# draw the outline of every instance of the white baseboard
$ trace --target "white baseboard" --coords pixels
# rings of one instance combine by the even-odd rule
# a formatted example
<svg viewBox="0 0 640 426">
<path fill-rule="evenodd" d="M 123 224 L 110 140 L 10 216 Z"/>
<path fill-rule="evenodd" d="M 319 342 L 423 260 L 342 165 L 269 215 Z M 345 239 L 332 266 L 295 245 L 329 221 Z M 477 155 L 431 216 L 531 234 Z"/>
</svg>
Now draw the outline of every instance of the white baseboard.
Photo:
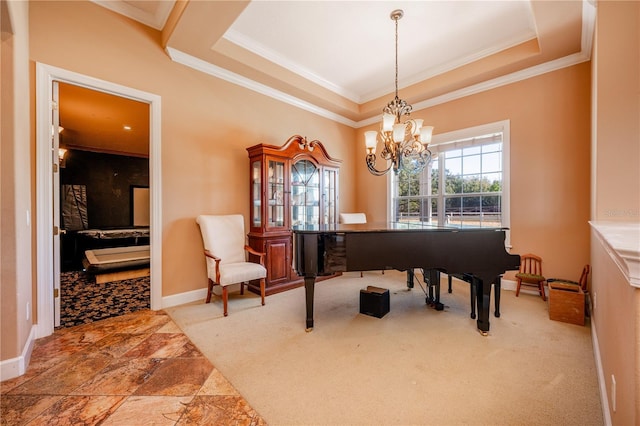
<svg viewBox="0 0 640 426">
<path fill-rule="evenodd" d="M 591 327 L 592 343 L 599 384 L 600 396 L 603 415 L 604 422 L 606 426 L 611 426 L 612 424 L 611 416 L 607 394 L 606 380 L 604 376 L 604 372 L 602 364 L 602 360 L 600 355 L 598 338 L 593 316 L 591 316 Z"/>
<path fill-rule="evenodd" d="M 515 291 L 517 286 L 517 282 L 516 281 L 501 279 L 501 289 Z"/>
<path fill-rule="evenodd" d="M 508 280 L 502 279 L 501 282 L 501 289 L 505 290 L 516 291 L 517 287 L 517 281 Z M 539 292 L 536 290 L 534 290 L 530 287 L 521 286 L 520 293 L 539 296 Z M 548 297 L 549 295 L 547 286 L 545 286 L 545 296 Z"/>
<path fill-rule="evenodd" d="M 24 347 L 23 348 L 21 355 L 15 358 L 0 361 L 0 381 L 8 380 L 25 374 L 28 365 L 30 360 L 35 340 L 36 332 L 36 326 L 32 325 L 30 332 Z"/>
<path fill-rule="evenodd" d="M 194 302 L 199 301 L 204 301 L 206 297 L 207 293 L 207 288 L 200 289 L 168 296 L 162 298 L 162 309 Z"/>
</svg>

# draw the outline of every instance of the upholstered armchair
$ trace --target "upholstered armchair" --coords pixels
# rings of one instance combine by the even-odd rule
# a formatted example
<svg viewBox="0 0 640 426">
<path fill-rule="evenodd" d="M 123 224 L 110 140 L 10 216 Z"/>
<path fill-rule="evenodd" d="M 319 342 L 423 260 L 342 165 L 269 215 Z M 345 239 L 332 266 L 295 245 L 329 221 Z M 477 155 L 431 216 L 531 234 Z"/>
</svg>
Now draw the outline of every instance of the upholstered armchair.
<svg viewBox="0 0 640 426">
<path fill-rule="evenodd" d="M 264 265 L 264 254 L 254 250 L 245 243 L 244 219 L 242 215 L 199 215 L 196 220 L 201 231 L 205 252 L 208 280 L 208 289 L 206 303 L 210 302 L 214 286 L 221 285 L 224 315 L 228 316 L 228 286 L 240 283 L 240 293 L 244 295 L 244 285 L 250 281 L 260 280 L 261 302 L 265 305 L 265 279 L 267 271 Z M 258 259 L 258 263 L 249 261 L 247 255 L 251 255 Z"/>
</svg>

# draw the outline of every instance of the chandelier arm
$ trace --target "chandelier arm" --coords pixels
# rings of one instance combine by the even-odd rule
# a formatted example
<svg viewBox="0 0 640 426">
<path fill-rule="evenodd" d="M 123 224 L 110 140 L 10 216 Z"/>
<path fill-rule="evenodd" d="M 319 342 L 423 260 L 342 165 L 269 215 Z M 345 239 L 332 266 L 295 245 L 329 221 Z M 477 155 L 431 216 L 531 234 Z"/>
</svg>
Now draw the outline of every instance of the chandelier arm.
<svg viewBox="0 0 640 426">
<path fill-rule="evenodd" d="M 387 168 L 382 170 L 378 170 L 375 166 L 376 161 L 376 157 L 375 154 L 371 153 L 366 155 L 366 162 L 368 169 L 373 175 L 378 176 L 382 176 L 386 174 L 392 168 L 394 164 L 393 162 L 389 163 L 388 167 Z"/>
</svg>

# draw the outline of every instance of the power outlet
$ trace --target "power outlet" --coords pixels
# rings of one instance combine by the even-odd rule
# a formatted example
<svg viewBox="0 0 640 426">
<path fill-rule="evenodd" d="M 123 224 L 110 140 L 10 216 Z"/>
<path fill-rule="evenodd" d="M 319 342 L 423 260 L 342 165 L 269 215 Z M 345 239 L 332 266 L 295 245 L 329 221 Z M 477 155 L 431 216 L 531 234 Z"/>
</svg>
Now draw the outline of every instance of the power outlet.
<svg viewBox="0 0 640 426">
<path fill-rule="evenodd" d="M 611 378 L 611 397 L 612 411 L 616 413 L 616 380 L 614 375 L 612 373 Z"/>
<path fill-rule="evenodd" d="M 28 321 L 30 320 L 31 308 L 30 302 L 27 302 L 26 307 L 26 320 Z"/>
<path fill-rule="evenodd" d="M 595 312 L 596 308 L 597 294 L 595 291 L 593 294 L 592 305 L 593 303 L 593 309 Z"/>
</svg>

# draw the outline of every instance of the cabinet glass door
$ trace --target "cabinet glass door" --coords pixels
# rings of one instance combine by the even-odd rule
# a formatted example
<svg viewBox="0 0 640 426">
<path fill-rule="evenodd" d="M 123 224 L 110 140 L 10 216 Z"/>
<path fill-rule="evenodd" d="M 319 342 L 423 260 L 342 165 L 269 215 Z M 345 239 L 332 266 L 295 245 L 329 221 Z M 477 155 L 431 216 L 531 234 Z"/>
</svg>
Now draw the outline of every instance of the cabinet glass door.
<svg viewBox="0 0 640 426">
<path fill-rule="evenodd" d="M 251 222 L 253 227 L 260 227 L 262 224 L 262 216 L 261 193 L 262 174 L 261 161 L 253 161 L 251 165 L 251 203 Z"/>
<path fill-rule="evenodd" d="M 284 219 L 285 218 L 284 213 L 285 209 L 284 204 L 284 185 L 285 187 L 284 176 L 285 164 L 283 161 L 269 160 L 268 164 L 267 201 L 268 227 L 281 227 L 285 226 Z"/>
<path fill-rule="evenodd" d="M 314 225 L 319 224 L 320 216 L 320 176 L 318 168 L 311 162 L 307 160 L 303 160 L 297 162 L 292 165 L 291 174 L 291 212 L 292 226 L 303 225 Z"/>
<path fill-rule="evenodd" d="M 322 193 L 323 203 L 323 224 L 336 224 L 338 215 L 337 210 L 337 192 L 338 174 L 337 170 L 325 169 L 323 173 L 323 189 Z"/>
</svg>

